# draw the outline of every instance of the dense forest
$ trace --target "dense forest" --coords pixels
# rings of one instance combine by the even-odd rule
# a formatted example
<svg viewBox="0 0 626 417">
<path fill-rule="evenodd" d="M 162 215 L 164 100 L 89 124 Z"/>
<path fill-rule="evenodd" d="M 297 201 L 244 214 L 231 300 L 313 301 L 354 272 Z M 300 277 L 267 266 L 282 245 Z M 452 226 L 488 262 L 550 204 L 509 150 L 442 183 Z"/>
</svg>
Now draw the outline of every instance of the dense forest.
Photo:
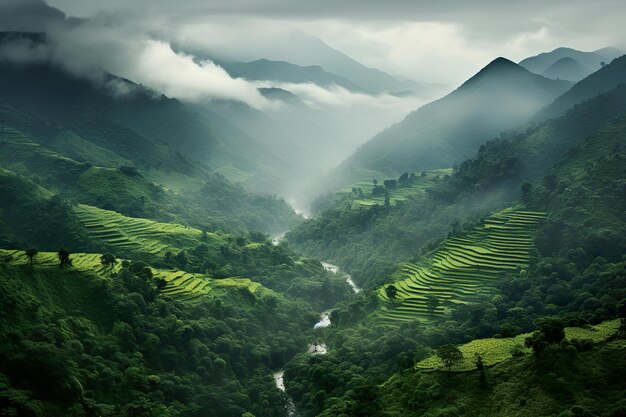
<svg viewBox="0 0 626 417">
<path fill-rule="evenodd" d="M 616 47 L 587 52 L 562 47 L 514 62 L 502 57 L 476 63 L 486 52 L 474 50 L 463 66 L 432 62 L 431 67 L 464 75 L 458 88 L 418 81 L 367 66 L 304 31 L 316 22 L 276 32 L 229 4 L 210 10 L 217 21 L 227 9 L 256 38 L 243 42 L 247 30 L 227 24 L 238 36 L 220 36 L 186 24 L 207 18 L 203 6 L 177 5 L 178 14 L 155 3 L 147 19 L 117 4 L 109 10 L 85 4 L 69 15 L 41 0 L 0 2 L 0 417 L 432 417 L 499 416 L 618 417 L 626 414 L 626 56 Z M 359 35 L 389 47 L 394 31 L 373 33 L 367 23 L 381 11 L 358 6 Z M 351 43 L 336 15 L 324 34 Z M 503 39 L 498 52 L 512 46 Z M 483 67 L 470 77 L 464 70 Z"/>
</svg>

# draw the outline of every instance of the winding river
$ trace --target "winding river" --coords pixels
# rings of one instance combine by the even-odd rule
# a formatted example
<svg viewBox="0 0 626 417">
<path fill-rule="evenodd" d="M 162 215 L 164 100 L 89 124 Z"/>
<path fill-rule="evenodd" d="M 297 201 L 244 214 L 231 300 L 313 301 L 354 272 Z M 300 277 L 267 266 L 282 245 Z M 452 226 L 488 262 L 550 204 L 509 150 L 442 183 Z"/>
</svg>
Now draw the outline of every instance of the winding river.
<svg viewBox="0 0 626 417">
<path fill-rule="evenodd" d="M 294 402 L 286 392 L 284 381 L 284 370 L 275 371 L 273 375 L 277 389 L 283 392 L 286 397 L 286 416 L 293 417 L 297 415 Z M 333 273 L 342 275 L 355 294 L 362 291 L 352 279 L 350 275 L 340 270 L 338 266 L 325 262 L 321 262 L 324 269 Z M 307 353 L 311 355 L 322 355 L 328 353 L 328 348 L 325 343 L 319 341 L 307 345 Z M 331 321 L 330 317 L 332 312 L 332 308 L 321 313 L 319 320 L 313 327 L 314 330 L 322 329 L 331 325 Z M 272 243 L 276 245 L 280 243 L 284 234 L 272 238 Z"/>
</svg>

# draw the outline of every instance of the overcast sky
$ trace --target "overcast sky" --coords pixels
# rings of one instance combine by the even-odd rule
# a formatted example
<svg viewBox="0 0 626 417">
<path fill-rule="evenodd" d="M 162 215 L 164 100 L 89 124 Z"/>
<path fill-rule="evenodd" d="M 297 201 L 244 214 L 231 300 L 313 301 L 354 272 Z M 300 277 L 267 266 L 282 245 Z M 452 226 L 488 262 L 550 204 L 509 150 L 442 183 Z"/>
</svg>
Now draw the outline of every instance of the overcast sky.
<svg viewBox="0 0 626 417">
<path fill-rule="evenodd" d="M 459 83 L 497 56 L 505 56 L 517 61 L 534 54 L 564 45 L 583 50 L 593 50 L 607 46 L 623 47 L 626 43 L 626 2 L 622 0 L 532 0 L 518 1 L 496 0 L 384 0 L 186 0 L 182 1 L 160 0 L 50 0 L 49 3 L 74 16 L 88 17 L 100 12 L 123 13 L 160 19 L 172 29 L 201 34 L 220 34 L 210 40 L 211 46 L 235 49 L 254 58 L 254 51 L 245 51 L 245 39 L 275 39 L 274 33 L 284 34 L 289 28 L 299 29 L 320 38 L 327 43 L 367 65 L 418 80 Z"/>
<path fill-rule="evenodd" d="M 274 106 L 257 91 L 258 84 L 230 77 L 222 68 L 210 61 L 216 58 L 247 61 L 262 58 L 290 61 L 302 65 L 316 64 L 316 56 L 329 49 L 321 41 L 369 66 L 418 81 L 444 83 L 452 87 L 457 86 L 499 55 L 516 61 L 563 45 L 587 51 L 614 45 L 624 51 L 626 43 L 626 2 L 614 0 L 580 1 L 529 0 L 523 1 L 483 0 L 478 1 L 366 0 L 105 0 L 12 0 L 0 0 L 0 30 L 47 31 L 54 41 L 47 51 L 28 44 L 1 53 L 14 59 L 49 59 L 79 74 L 91 76 L 100 69 L 152 87 L 170 96 L 193 101 L 217 98 L 239 100 L 259 109 Z M 331 91 L 314 86 L 291 86 L 291 90 L 299 92 L 302 99 L 328 104 L 365 103 L 369 98 L 336 89 Z M 415 103 L 391 97 L 374 97 L 371 106 L 414 108 Z"/>
</svg>

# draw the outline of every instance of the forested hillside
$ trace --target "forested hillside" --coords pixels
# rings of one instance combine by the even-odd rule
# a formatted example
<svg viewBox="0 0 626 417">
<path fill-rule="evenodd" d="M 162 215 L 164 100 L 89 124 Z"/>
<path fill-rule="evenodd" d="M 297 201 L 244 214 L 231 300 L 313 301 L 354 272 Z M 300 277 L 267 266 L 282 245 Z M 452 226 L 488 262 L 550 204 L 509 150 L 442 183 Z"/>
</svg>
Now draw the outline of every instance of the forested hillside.
<svg viewBox="0 0 626 417">
<path fill-rule="evenodd" d="M 382 132 L 362 146 L 332 174 L 338 177 L 349 176 L 352 170 L 367 169 L 381 172 L 388 176 L 400 175 L 404 172 L 452 167 L 472 155 L 475 150 L 485 139 L 523 123 L 534 113 L 570 88 L 571 82 L 552 80 L 533 74 L 505 58 L 498 58 L 485 67 L 456 90 L 445 97 L 422 107 L 409 115 L 401 122 Z M 328 181 L 337 181 L 336 177 Z"/>
<path fill-rule="evenodd" d="M 625 417 L 626 413 L 626 61 L 618 33 L 626 5 L 608 0 L 587 3 L 437 2 L 418 5 L 403 1 L 328 4 L 277 0 L 270 4 L 216 0 L 209 2 L 63 2 L 64 12 L 42 0 L 0 0 L 0 417 Z M 540 54 L 562 41 L 583 47 L 618 44 L 589 52 L 562 47 Z M 426 103 L 439 87 L 462 84 L 443 98 Z M 523 59 L 517 65 L 499 54 Z"/>
</svg>

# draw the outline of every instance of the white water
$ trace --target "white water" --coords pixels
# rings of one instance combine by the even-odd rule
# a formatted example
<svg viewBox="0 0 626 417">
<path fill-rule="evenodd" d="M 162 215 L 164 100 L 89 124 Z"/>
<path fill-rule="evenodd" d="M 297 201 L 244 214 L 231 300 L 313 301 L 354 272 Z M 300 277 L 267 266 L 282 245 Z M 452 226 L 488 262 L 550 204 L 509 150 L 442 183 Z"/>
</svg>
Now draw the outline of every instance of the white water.
<svg viewBox="0 0 626 417">
<path fill-rule="evenodd" d="M 307 352 L 311 355 L 323 355 L 327 353 L 328 352 L 328 348 L 326 344 L 322 342 L 319 343 L 317 342 L 314 343 L 307 346 Z"/>
<path fill-rule="evenodd" d="M 328 271 L 337 274 L 341 273 L 346 277 L 346 281 L 355 293 L 358 293 L 362 291 L 354 282 L 349 274 L 341 272 L 338 266 L 326 262 L 322 262 L 322 266 Z M 307 345 L 307 353 L 311 355 L 323 355 L 328 353 L 328 348 L 326 344 L 322 342 L 316 342 Z M 320 314 L 320 319 L 313 327 L 314 330 L 325 328 L 331 325 L 330 315 L 333 310 L 326 310 Z M 287 395 L 284 383 L 284 370 L 279 370 L 273 373 L 276 387 Z M 296 413 L 295 406 L 291 398 L 287 396 L 287 415 L 290 417 L 295 417 Z M 279 244 L 284 235 L 284 234 L 272 237 L 272 243 L 275 245 Z"/>
<path fill-rule="evenodd" d="M 297 214 L 302 216 L 306 219 L 310 219 L 310 214 L 306 209 L 299 207 L 295 200 L 294 199 L 290 199 L 288 203 L 296 213 Z"/>
<path fill-rule="evenodd" d="M 271 237 L 271 243 L 275 246 L 279 245 L 284 238 L 286 233 L 284 231 L 283 233 L 277 234 Z"/>
<path fill-rule="evenodd" d="M 327 270 L 336 274 L 342 273 L 346 278 L 346 282 L 350 285 L 354 293 L 358 293 L 362 291 L 362 289 L 356 285 L 351 276 L 345 272 L 341 272 L 338 266 L 326 262 L 322 262 L 322 266 Z"/>
<path fill-rule="evenodd" d="M 316 329 L 324 328 L 330 326 L 331 323 L 330 316 L 332 310 L 328 310 L 323 312 L 322 312 L 320 316 L 320 321 L 319 321 L 315 324 L 313 328 Z"/>
<path fill-rule="evenodd" d="M 275 382 L 277 388 L 284 393 L 287 399 L 287 402 L 285 406 L 287 412 L 287 416 L 291 417 L 295 417 L 296 415 L 295 405 L 291 399 L 286 393 L 284 382 L 284 370 L 279 370 L 273 374 Z"/>
</svg>

